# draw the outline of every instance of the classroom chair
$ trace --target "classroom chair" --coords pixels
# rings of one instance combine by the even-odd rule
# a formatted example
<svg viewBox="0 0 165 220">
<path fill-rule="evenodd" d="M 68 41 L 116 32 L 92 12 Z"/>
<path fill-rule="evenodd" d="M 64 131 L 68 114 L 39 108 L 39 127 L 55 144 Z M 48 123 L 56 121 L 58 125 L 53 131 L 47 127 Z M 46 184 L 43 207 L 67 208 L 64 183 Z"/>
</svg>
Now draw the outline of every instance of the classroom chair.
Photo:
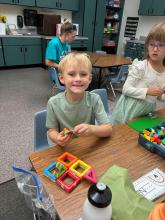
<svg viewBox="0 0 165 220">
<path fill-rule="evenodd" d="M 97 89 L 90 91 L 93 93 L 95 93 L 99 95 L 103 103 L 104 107 L 105 110 L 108 116 L 108 117 L 112 123 L 112 115 L 110 114 L 108 101 L 108 97 L 106 89 L 102 88 L 103 89 Z"/>
<path fill-rule="evenodd" d="M 106 75 L 107 81 L 107 86 L 108 90 L 110 85 L 110 87 L 115 98 L 116 98 L 116 95 L 115 90 L 113 86 L 116 85 L 123 85 L 123 83 L 124 83 L 126 79 L 128 74 L 128 70 L 129 66 L 127 65 L 122 65 L 117 72 L 118 73 L 111 75 L 113 74 Z"/>
<path fill-rule="evenodd" d="M 49 145 L 47 139 L 47 135 L 46 120 L 46 116 L 47 110 L 43 110 L 43 111 L 36 112 L 34 116 L 34 146 L 33 150 L 36 151 L 40 150 L 44 148 L 49 147 Z"/>
<path fill-rule="evenodd" d="M 56 93 L 53 91 L 57 89 L 59 93 L 60 92 L 61 92 L 65 90 L 65 86 L 61 85 L 59 80 L 57 72 L 55 68 L 50 67 L 49 66 L 48 71 L 50 75 L 50 80 L 52 84 L 52 94 Z"/>
</svg>

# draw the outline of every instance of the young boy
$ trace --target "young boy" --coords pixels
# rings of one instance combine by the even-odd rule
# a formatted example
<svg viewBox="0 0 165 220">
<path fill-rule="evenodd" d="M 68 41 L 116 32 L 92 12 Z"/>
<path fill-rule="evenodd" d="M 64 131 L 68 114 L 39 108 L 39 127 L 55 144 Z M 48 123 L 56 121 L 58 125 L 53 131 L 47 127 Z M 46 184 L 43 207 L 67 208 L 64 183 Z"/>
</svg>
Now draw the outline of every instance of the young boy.
<svg viewBox="0 0 165 220">
<path fill-rule="evenodd" d="M 48 129 L 48 137 L 54 142 L 61 146 L 66 146 L 70 141 L 73 135 L 65 135 L 62 129 L 67 128 L 72 130 L 73 134 L 77 134 L 79 136 L 89 136 L 93 135 L 97 137 L 108 137 L 111 135 L 112 127 L 106 113 L 102 102 L 99 95 L 85 91 L 88 87 L 91 81 L 92 77 L 92 66 L 90 61 L 85 53 L 70 53 L 64 57 L 61 61 L 59 65 L 59 77 L 60 81 L 64 84 L 66 88 L 65 92 L 59 94 L 49 99 L 47 107 L 47 116 L 46 125 Z M 99 121 L 99 125 L 95 125 L 95 119 Z"/>
</svg>

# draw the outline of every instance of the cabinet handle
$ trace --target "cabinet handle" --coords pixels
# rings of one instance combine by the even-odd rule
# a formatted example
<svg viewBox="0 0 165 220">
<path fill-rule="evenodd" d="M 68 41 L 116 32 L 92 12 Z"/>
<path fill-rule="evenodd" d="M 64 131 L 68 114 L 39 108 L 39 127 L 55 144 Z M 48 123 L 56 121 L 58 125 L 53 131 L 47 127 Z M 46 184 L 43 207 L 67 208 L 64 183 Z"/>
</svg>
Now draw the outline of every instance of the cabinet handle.
<svg viewBox="0 0 165 220">
<path fill-rule="evenodd" d="M 20 51 L 23 52 L 23 48 L 21 46 Z"/>
<path fill-rule="evenodd" d="M 58 2 L 56 2 L 56 7 L 58 7 Z"/>
<path fill-rule="evenodd" d="M 60 3 L 60 8 L 62 8 L 62 3 Z"/>
<path fill-rule="evenodd" d="M 152 7 L 151 13 L 153 14 L 154 13 L 154 9 Z"/>
<path fill-rule="evenodd" d="M 27 52 L 27 48 L 25 48 L 25 52 Z"/>
</svg>

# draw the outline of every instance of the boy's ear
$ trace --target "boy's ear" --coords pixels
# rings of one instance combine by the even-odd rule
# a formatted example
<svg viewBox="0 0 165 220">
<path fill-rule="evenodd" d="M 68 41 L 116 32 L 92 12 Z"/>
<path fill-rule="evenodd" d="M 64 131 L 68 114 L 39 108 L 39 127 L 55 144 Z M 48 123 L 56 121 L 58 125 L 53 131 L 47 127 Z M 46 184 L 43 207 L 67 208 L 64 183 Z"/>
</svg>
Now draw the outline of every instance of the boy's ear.
<svg viewBox="0 0 165 220">
<path fill-rule="evenodd" d="M 59 74 L 59 79 L 62 84 L 64 84 L 64 79 L 62 74 Z"/>
</svg>

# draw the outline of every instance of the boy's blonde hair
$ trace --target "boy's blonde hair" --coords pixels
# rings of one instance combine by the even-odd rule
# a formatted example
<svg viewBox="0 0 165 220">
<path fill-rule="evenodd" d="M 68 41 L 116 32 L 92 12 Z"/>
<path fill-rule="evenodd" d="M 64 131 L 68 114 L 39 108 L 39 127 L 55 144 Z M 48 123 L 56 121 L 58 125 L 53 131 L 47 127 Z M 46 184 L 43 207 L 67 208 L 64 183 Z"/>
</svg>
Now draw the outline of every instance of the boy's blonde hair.
<svg viewBox="0 0 165 220">
<path fill-rule="evenodd" d="M 75 52 L 73 53 L 74 52 L 70 53 L 63 58 L 60 62 L 58 68 L 60 74 L 63 74 L 64 70 L 68 64 L 71 64 L 75 62 L 76 60 L 78 64 L 82 64 L 88 67 L 89 71 L 89 73 L 92 73 L 92 65 L 89 59 L 89 56 L 85 53 L 79 53 Z"/>
<path fill-rule="evenodd" d="M 148 48 L 149 42 L 152 40 L 159 41 L 165 43 L 165 23 L 161 23 L 154 25 L 150 31 L 146 39 L 145 44 L 145 58 L 149 59 L 149 55 Z M 164 57 L 163 64 L 165 67 L 165 59 Z"/>
</svg>

